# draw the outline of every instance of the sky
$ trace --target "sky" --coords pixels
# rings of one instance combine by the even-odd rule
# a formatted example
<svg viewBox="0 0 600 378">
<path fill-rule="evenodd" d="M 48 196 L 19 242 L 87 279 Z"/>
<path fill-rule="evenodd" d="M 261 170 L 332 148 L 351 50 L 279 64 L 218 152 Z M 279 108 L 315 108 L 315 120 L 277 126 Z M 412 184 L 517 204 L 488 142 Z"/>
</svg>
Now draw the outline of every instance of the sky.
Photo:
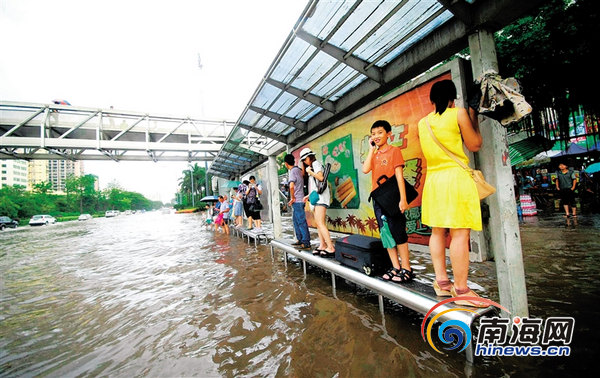
<svg viewBox="0 0 600 378">
<path fill-rule="evenodd" d="M 216 120 L 236 121 L 247 104 L 307 4 L 309 0 L 172 0 L 168 1 L 108 0 L 0 0 L 0 33 L 3 37 L 0 46 L 0 101 L 49 103 L 54 99 L 65 99 L 74 106 L 105 108 Z M 139 192 L 152 199 L 166 202 L 172 199 L 187 162 L 136 162 L 84 161 L 85 172 L 99 176 L 101 189 L 116 181 L 122 189 Z"/>
</svg>

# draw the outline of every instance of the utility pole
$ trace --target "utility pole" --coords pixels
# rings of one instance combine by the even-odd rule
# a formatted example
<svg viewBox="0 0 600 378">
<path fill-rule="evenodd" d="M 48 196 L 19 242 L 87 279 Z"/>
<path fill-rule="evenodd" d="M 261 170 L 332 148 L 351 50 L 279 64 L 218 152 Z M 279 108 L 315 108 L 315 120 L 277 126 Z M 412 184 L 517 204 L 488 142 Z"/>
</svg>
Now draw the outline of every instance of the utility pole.
<svg viewBox="0 0 600 378">
<path fill-rule="evenodd" d="M 192 207 L 195 207 L 194 194 L 194 186 L 193 171 L 193 167 L 191 166 L 189 166 L 190 170 L 191 186 L 192 203 Z"/>
</svg>

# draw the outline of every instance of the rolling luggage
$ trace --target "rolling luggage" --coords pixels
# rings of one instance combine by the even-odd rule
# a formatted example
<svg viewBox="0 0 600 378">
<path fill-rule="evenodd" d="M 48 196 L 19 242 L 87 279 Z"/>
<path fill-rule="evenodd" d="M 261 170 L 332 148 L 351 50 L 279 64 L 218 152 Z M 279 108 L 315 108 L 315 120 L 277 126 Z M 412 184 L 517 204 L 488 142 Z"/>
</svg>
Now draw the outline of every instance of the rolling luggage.
<svg viewBox="0 0 600 378">
<path fill-rule="evenodd" d="M 383 246 L 381 240 L 376 238 L 362 235 L 350 235 L 335 241 L 335 259 L 344 265 L 351 267 L 364 273 L 368 276 L 385 273 L 392 265 L 387 251 Z"/>
</svg>

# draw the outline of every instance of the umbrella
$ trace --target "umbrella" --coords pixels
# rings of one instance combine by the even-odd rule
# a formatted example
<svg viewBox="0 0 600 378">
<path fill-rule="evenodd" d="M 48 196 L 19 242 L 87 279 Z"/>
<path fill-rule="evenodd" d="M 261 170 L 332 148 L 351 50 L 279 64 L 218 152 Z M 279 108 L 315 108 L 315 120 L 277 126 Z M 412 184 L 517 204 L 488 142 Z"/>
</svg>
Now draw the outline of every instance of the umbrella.
<svg viewBox="0 0 600 378">
<path fill-rule="evenodd" d="M 594 163 L 585 168 L 585 172 L 591 174 L 595 173 L 599 171 L 600 171 L 600 162 L 596 162 L 598 163 Z"/>
<path fill-rule="evenodd" d="M 218 200 L 218 196 L 213 195 L 211 196 L 206 196 L 204 197 L 199 201 L 204 202 L 217 202 Z"/>
<path fill-rule="evenodd" d="M 387 222 L 387 218 L 383 215 L 382 214 L 382 219 L 383 225 L 380 230 L 380 234 L 381 238 L 384 248 L 393 248 L 397 245 L 392 235 Z"/>
<path fill-rule="evenodd" d="M 242 183 L 239 181 L 230 181 L 226 184 L 226 188 L 236 188 Z"/>
</svg>

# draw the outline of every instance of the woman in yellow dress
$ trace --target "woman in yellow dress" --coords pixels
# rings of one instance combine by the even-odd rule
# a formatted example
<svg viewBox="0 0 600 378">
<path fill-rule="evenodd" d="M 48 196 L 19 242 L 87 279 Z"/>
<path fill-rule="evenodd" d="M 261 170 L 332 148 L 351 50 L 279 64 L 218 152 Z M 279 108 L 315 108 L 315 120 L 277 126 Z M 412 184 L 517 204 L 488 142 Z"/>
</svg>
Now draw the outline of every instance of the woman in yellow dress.
<svg viewBox="0 0 600 378">
<path fill-rule="evenodd" d="M 427 162 L 427 172 L 422 197 L 422 223 L 432 228 L 429 246 L 436 277 L 433 286 L 437 296 L 479 296 L 467 286 L 469 263 L 469 252 L 470 230 L 480 231 L 482 227 L 480 202 L 475 184 L 469 173 L 440 148 L 430 135 L 429 124 L 438 141 L 468 166 L 469 161 L 463 149 L 463 143 L 469 151 L 478 151 L 483 143 L 478 127 L 477 115 L 474 109 L 456 108 L 454 102 L 456 98 L 456 88 L 451 80 L 443 80 L 433 84 L 430 93 L 430 100 L 436 109 L 418 123 L 418 135 L 423 153 Z M 450 257 L 454 278 L 454 285 L 449 281 L 446 269 L 445 251 L 446 229 L 450 234 Z M 476 301 L 457 301 L 456 304 L 478 307 L 487 307 L 484 303 Z"/>
</svg>

